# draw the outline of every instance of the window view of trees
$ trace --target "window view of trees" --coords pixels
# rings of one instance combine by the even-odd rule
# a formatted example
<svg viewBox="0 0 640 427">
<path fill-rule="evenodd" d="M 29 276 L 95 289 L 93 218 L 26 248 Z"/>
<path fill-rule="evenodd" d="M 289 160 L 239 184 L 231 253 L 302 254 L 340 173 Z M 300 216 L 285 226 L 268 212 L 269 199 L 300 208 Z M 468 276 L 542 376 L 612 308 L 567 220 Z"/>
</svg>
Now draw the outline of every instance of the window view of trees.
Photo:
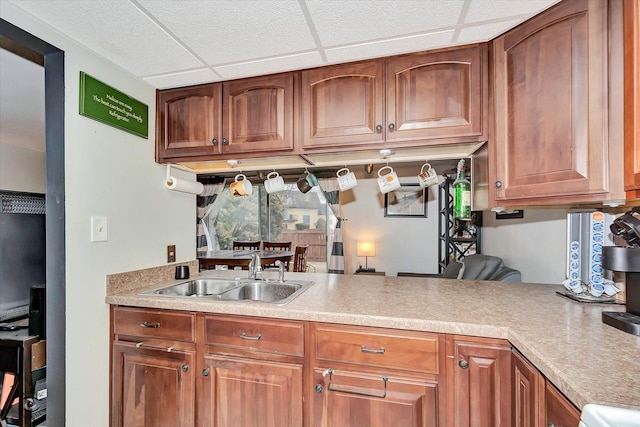
<svg viewBox="0 0 640 427">
<path fill-rule="evenodd" d="M 321 190 L 317 187 L 306 193 L 301 193 L 295 184 L 286 184 L 285 191 L 269 194 L 265 191 L 263 186 L 254 184 L 252 196 L 234 197 L 227 188 L 217 197 L 212 214 L 208 218 L 208 226 L 217 243 L 219 249 L 232 249 L 233 241 L 292 241 L 292 248 L 301 245 L 309 245 L 306 258 L 313 263 L 326 263 L 327 257 L 327 232 L 331 233 L 337 221 L 328 207 Z"/>
</svg>

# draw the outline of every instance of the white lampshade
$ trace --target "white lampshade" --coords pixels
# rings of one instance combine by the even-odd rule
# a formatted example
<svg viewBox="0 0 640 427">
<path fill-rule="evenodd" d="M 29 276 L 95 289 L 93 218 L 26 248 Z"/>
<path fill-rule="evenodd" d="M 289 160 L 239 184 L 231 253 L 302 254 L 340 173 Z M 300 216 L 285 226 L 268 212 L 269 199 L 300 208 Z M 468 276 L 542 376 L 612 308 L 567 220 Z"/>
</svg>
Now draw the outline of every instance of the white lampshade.
<svg viewBox="0 0 640 427">
<path fill-rule="evenodd" d="M 357 256 L 362 257 L 376 256 L 375 247 L 375 243 L 371 242 L 357 242 Z"/>
</svg>

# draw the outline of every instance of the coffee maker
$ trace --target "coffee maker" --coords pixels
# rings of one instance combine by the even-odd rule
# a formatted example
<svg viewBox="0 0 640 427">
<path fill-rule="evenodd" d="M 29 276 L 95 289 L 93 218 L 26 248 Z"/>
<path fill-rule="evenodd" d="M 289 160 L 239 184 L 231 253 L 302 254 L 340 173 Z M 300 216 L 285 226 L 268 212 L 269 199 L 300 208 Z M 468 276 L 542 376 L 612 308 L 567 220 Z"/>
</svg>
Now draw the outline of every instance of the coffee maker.
<svg viewBox="0 0 640 427">
<path fill-rule="evenodd" d="M 628 246 L 603 246 L 602 261 L 603 268 L 618 272 L 623 272 L 625 277 L 626 297 L 626 312 L 602 312 L 602 322 L 629 333 L 640 336 L 640 207 L 636 207 L 613 221 L 610 227 L 613 234 L 625 240 Z"/>
</svg>

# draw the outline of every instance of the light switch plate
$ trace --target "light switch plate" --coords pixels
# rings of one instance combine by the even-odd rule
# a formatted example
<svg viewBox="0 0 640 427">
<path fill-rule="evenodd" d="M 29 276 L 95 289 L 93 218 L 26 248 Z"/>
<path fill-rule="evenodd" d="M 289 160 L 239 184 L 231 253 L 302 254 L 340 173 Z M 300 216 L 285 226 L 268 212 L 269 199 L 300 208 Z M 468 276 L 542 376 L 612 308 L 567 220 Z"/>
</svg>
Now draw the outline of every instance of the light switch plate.
<svg viewBox="0 0 640 427">
<path fill-rule="evenodd" d="M 91 242 L 96 242 L 107 241 L 107 216 L 91 216 Z"/>
</svg>

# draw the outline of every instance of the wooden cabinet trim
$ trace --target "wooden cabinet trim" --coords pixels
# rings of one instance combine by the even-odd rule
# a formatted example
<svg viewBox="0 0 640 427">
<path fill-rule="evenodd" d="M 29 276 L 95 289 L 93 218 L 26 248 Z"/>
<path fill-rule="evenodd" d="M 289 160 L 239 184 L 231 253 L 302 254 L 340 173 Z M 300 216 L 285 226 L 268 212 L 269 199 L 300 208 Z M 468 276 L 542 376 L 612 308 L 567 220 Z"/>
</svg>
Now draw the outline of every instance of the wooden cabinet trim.
<svg viewBox="0 0 640 427">
<path fill-rule="evenodd" d="M 625 189 L 630 199 L 640 198 L 640 3 L 636 0 L 623 0 L 624 77 L 624 149 Z"/>
</svg>

